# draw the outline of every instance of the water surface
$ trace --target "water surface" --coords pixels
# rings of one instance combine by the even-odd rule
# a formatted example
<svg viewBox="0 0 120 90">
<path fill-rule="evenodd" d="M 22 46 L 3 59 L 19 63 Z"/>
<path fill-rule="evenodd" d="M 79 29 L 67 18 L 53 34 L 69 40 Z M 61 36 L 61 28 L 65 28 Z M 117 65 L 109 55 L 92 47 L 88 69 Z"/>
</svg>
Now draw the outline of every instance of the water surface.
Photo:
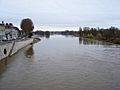
<svg viewBox="0 0 120 90">
<path fill-rule="evenodd" d="M 42 38 L 42 40 L 38 43 L 32 46 L 29 46 L 23 49 L 13 56 L 9 58 L 10 63 L 7 65 L 3 73 L 0 74 L 0 90 L 120 90 L 120 47 L 116 45 L 113 45 L 101 42 L 84 39 L 85 40 L 76 37 L 68 36 L 64 36 L 59 35 L 55 36 L 51 36 L 50 38 Z"/>
</svg>

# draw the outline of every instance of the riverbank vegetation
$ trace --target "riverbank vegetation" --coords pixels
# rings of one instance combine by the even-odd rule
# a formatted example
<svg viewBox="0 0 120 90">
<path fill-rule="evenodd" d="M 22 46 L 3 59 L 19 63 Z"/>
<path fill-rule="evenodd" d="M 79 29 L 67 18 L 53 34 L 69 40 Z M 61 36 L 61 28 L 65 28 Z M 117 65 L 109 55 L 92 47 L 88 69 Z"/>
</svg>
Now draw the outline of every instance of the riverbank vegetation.
<svg viewBox="0 0 120 90">
<path fill-rule="evenodd" d="M 42 37 L 50 38 L 50 36 L 51 32 L 49 31 L 43 31 L 40 30 L 33 32 L 33 34 L 38 35 Z"/>
<path fill-rule="evenodd" d="M 79 28 L 79 32 L 78 32 L 80 37 L 92 39 L 101 40 L 107 42 L 115 43 L 116 44 L 120 44 L 120 30 L 119 29 L 115 27 L 111 27 L 106 29 L 100 28 L 93 28 L 85 27 L 82 29 L 83 28 Z"/>
<path fill-rule="evenodd" d="M 75 30 L 69 31 L 70 30 L 60 31 L 50 31 L 52 32 L 48 31 L 43 31 L 39 30 L 33 33 L 35 34 L 44 36 L 48 36 L 56 34 L 59 35 L 71 35 L 83 38 L 85 38 L 97 40 L 108 42 L 116 44 L 120 44 L 120 29 L 115 27 L 105 28 L 107 29 L 101 28 L 93 28 L 87 27 L 81 28 L 80 26 L 79 31 L 73 31 Z"/>
</svg>

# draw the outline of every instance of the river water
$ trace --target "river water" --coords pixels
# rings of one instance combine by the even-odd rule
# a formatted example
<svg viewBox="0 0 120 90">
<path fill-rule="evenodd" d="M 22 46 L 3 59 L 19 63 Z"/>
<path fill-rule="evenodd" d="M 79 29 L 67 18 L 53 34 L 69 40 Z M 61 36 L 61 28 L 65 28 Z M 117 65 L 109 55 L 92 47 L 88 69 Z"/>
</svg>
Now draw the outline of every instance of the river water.
<svg viewBox="0 0 120 90">
<path fill-rule="evenodd" d="M 96 41 L 93 41 L 85 39 L 81 39 L 77 37 L 67 36 L 58 35 L 54 35 L 49 38 L 41 38 L 42 40 L 32 46 L 29 46 L 21 50 L 16 54 L 13 56 L 9 58 L 9 62 L 5 69 L 0 75 L 0 90 L 120 90 L 120 46 L 105 43 Z"/>
</svg>

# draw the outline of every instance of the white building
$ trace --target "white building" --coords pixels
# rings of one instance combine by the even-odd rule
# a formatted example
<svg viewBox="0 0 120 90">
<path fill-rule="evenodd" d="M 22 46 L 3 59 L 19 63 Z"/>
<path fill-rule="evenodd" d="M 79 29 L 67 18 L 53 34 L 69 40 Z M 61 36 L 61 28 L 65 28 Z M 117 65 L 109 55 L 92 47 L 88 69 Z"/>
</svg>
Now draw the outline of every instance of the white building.
<svg viewBox="0 0 120 90">
<path fill-rule="evenodd" d="M 3 22 L 1 25 L 0 23 L 0 41 L 9 40 L 14 40 L 18 38 L 19 31 L 15 29 L 13 25 L 10 23 L 11 24 L 6 24 L 6 26 Z"/>
</svg>

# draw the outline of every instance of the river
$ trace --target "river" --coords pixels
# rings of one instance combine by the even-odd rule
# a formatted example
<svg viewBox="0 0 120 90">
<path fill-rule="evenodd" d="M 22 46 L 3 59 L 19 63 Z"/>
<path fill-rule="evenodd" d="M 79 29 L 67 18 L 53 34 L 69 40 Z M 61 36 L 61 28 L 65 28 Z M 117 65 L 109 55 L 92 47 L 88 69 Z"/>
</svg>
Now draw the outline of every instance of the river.
<svg viewBox="0 0 120 90">
<path fill-rule="evenodd" d="M 9 58 L 9 62 L 2 73 L 0 75 L 0 90 L 120 90 L 120 46 L 118 45 L 114 45 L 97 41 L 84 39 L 79 39 L 81 38 L 70 36 L 54 35 L 49 38 L 41 38 L 42 40 L 32 46 L 28 46 L 25 48 L 21 50 L 16 54 Z"/>
</svg>

